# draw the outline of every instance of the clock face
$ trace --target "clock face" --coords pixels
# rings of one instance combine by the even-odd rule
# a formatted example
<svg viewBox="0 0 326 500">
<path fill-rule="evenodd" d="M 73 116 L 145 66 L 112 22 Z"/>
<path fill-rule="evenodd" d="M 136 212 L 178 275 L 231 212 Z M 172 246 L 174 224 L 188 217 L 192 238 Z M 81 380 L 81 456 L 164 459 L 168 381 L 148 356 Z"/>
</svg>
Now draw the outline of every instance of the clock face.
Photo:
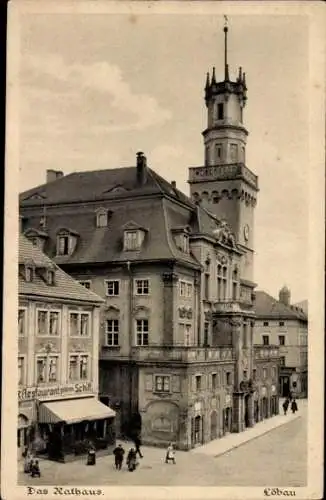
<svg viewBox="0 0 326 500">
<path fill-rule="evenodd" d="M 247 242 L 249 238 L 249 227 L 247 223 L 244 227 L 244 237 Z"/>
</svg>

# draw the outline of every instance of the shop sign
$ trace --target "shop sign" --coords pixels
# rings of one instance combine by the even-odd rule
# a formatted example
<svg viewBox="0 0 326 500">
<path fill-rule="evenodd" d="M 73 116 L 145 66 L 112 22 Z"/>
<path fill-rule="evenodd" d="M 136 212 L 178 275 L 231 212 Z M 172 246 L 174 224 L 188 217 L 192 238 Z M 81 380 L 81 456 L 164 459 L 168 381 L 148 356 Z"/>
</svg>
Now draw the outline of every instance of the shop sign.
<svg viewBox="0 0 326 500">
<path fill-rule="evenodd" d="M 57 385 L 33 387 L 28 387 L 18 390 L 18 401 L 20 402 L 34 400 L 43 400 L 55 398 L 63 398 L 67 396 L 78 395 L 85 393 L 93 393 L 93 388 L 91 382 L 85 382 L 83 383 L 78 383 L 66 385 Z"/>
</svg>

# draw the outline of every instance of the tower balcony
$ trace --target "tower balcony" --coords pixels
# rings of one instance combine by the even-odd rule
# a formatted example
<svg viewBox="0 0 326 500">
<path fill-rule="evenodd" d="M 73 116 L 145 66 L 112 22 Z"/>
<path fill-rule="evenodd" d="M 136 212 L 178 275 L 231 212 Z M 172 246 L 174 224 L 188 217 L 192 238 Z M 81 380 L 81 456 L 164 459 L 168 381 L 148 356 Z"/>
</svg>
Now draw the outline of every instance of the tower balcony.
<svg viewBox="0 0 326 500">
<path fill-rule="evenodd" d="M 232 347 L 206 347 L 178 345 L 150 345 L 148 346 L 134 346 L 132 349 L 132 359 L 139 362 L 168 362 L 191 363 L 205 362 L 228 361 L 232 362 L 235 358 L 235 354 Z"/>
<path fill-rule="evenodd" d="M 192 184 L 201 182 L 206 181 L 225 180 L 229 180 L 242 179 L 246 181 L 256 190 L 258 190 L 258 177 L 248 168 L 242 163 L 231 163 L 227 164 L 223 163 L 219 165 L 191 167 L 189 169 L 189 178 L 188 182 Z"/>
</svg>

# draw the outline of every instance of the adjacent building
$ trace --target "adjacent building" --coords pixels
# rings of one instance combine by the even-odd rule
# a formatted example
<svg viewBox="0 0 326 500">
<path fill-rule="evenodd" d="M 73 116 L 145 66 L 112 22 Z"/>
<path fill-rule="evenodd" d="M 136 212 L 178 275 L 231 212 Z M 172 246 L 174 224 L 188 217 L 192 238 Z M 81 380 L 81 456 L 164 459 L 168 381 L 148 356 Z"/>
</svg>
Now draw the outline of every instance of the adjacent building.
<svg viewBox="0 0 326 500">
<path fill-rule="evenodd" d="M 280 361 L 279 388 L 281 396 L 286 397 L 290 392 L 297 397 L 307 397 L 308 385 L 308 317 L 306 312 L 297 305 L 291 305 L 291 292 L 285 285 L 279 292 L 279 301 L 263 291 L 257 291 L 255 308 L 256 312 L 256 318 L 254 332 L 254 344 L 264 346 L 271 349 L 274 346 L 278 346 L 280 353 Z"/>
<path fill-rule="evenodd" d="M 85 441 L 90 438 L 98 448 L 107 448 L 114 443 L 114 411 L 98 401 L 98 357 L 100 309 L 103 299 L 86 289 L 65 273 L 36 246 L 25 237 L 20 235 L 19 244 L 19 299 L 18 322 L 18 425 L 17 434 L 19 459 L 27 447 L 33 446 L 36 451 L 45 453 L 51 458 L 63 460 L 85 451 Z"/>
<path fill-rule="evenodd" d="M 86 287 L 104 298 L 100 319 L 100 399 L 115 409 L 121 434 L 132 434 L 141 430 L 143 442 L 165 445 L 174 440 L 180 449 L 188 449 L 231 432 L 240 432 L 257 421 L 274 413 L 273 401 L 278 398 L 274 370 L 278 371 L 278 348 L 253 347 L 254 312 L 253 249 L 254 215 L 258 190 L 258 178 L 245 164 L 246 130 L 243 119 L 247 95 L 246 77 L 241 68 L 236 78 L 230 78 L 228 65 L 225 59 L 223 80 L 217 83 L 215 69 L 206 79 L 205 100 L 207 111 L 207 126 L 204 132 L 205 164 L 189 169 L 190 198 L 179 191 L 174 182 L 168 182 L 149 167 L 144 153 L 138 153 L 134 167 L 74 173 L 65 176 L 62 172 L 49 172 L 48 182 L 20 195 L 21 229 L 62 268 Z"/>
</svg>

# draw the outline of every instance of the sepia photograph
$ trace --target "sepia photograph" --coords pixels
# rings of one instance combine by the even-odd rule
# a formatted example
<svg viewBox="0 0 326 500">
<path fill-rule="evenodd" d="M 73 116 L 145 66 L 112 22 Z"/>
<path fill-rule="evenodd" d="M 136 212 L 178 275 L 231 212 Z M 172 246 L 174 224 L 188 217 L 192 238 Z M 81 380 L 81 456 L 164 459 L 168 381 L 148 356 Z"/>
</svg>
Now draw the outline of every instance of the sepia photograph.
<svg viewBox="0 0 326 500">
<path fill-rule="evenodd" d="M 265 7 L 244 2 L 75 2 L 11 2 L 8 15 L 8 39 L 4 339 L 2 473 L 3 498 L 63 497 L 146 498 L 258 498 L 273 497 L 322 498 L 323 390 L 324 337 L 323 312 L 325 124 L 320 110 L 324 110 L 324 8 L 304 2 L 266 2 Z"/>
</svg>

